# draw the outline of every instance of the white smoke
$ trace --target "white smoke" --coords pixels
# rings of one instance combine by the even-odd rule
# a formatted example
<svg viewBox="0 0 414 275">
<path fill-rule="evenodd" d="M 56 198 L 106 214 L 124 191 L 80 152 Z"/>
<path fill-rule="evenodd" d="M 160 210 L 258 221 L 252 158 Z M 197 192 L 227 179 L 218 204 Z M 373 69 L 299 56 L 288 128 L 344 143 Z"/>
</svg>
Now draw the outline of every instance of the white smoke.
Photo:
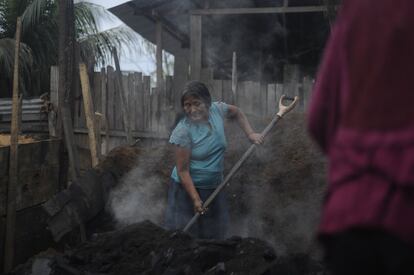
<svg viewBox="0 0 414 275">
<path fill-rule="evenodd" d="M 126 175 L 117 188 L 112 191 L 110 195 L 108 206 L 107 206 L 120 227 L 143 221 L 148 220 L 156 224 L 162 224 L 163 220 L 166 203 L 165 184 L 164 180 L 156 176 L 147 176 L 145 172 L 145 168 L 139 165 Z"/>
</svg>

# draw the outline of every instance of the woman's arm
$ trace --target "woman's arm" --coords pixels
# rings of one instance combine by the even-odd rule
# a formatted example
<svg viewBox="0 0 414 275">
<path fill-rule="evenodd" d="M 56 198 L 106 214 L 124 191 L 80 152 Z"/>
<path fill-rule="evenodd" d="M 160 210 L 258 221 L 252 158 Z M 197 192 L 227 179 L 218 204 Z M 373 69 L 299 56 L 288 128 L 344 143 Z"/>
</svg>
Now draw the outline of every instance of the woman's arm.
<svg viewBox="0 0 414 275">
<path fill-rule="evenodd" d="M 228 105 L 228 117 L 236 119 L 239 125 L 242 129 L 250 141 L 255 144 L 262 144 L 263 142 L 263 137 L 261 134 L 255 133 L 250 124 L 247 118 L 241 110 L 236 106 L 232 105 Z"/>
<path fill-rule="evenodd" d="M 191 151 L 183 147 L 175 146 L 175 153 L 176 165 L 179 178 L 180 176 L 181 183 L 193 202 L 194 208 L 195 211 L 201 213 L 201 214 L 205 212 L 205 210 L 202 206 L 203 203 L 195 187 L 189 172 L 189 166 Z"/>
</svg>

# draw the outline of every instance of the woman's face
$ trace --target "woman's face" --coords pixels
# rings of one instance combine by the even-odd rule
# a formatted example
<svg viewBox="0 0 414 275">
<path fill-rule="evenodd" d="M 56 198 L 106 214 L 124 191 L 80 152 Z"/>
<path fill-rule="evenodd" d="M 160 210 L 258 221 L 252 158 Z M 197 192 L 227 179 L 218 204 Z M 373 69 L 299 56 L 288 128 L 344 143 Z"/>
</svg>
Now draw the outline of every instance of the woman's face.
<svg viewBox="0 0 414 275">
<path fill-rule="evenodd" d="M 183 105 L 184 111 L 188 118 L 195 122 L 207 121 L 208 119 L 208 112 L 209 110 L 207 105 L 200 99 L 196 97 L 190 96 L 189 96 L 184 99 Z"/>
</svg>

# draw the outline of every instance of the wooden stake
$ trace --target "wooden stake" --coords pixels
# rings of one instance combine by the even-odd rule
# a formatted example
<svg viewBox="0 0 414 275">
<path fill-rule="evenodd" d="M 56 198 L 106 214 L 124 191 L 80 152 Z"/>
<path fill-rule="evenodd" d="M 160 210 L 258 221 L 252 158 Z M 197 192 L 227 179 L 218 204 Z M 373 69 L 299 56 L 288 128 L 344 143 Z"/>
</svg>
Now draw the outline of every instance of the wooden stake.
<svg viewBox="0 0 414 275">
<path fill-rule="evenodd" d="M 109 151 L 109 126 L 107 112 L 108 105 L 107 104 L 107 91 L 108 93 L 107 84 L 107 71 L 103 67 L 101 70 L 101 97 L 102 109 L 101 107 L 102 113 L 102 122 L 104 126 L 105 132 L 105 147 L 104 154 L 107 154 Z"/>
<path fill-rule="evenodd" d="M 97 141 L 97 156 L 100 161 L 102 158 L 102 142 L 101 133 L 103 117 L 102 113 L 96 112 L 95 113 L 95 123 L 96 131 L 95 129 Z"/>
<path fill-rule="evenodd" d="M 121 99 L 123 118 L 124 126 L 126 134 L 127 142 L 128 145 L 131 145 L 133 143 L 131 130 L 131 126 L 129 120 L 129 113 L 128 102 L 127 100 L 125 91 L 122 80 L 122 75 L 116 48 L 113 48 L 113 52 L 116 70 L 116 80 L 120 97 Z"/>
<path fill-rule="evenodd" d="M 200 15 L 191 15 L 190 20 L 190 76 L 191 80 L 200 80 L 201 73 L 202 47 L 201 42 L 202 44 L 202 19 Z"/>
<path fill-rule="evenodd" d="M 162 48 L 162 33 L 163 29 L 162 24 L 160 20 L 157 20 L 156 27 L 156 71 L 157 83 L 157 87 L 159 91 L 163 89 L 163 69 Z"/>
<path fill-rule="evenodd" d="M 16 187 L 18 183 L 18 145 L 19 123 L 19 58 L 21 34 L 21 17 L 17 18 L 15 45 L 14 61 L 13 84 L 12 113 L 11 127 L 10 148 L 9 171 L 9 179 L 7 193 L 7 206 L 6 229 L 6 235 L 4 259 L 4 272 L 7 273 L 11 271 L 14 265 L 15 243 L 16 204 Z"/>
<path fill-rule="evenodd" d="M 79 67 L 80 77 L 81 83 L 85 114 L 88 131 L 89 143 L 90 153 L 91 151 L 92 168 L 99 164 L 99 159 L 97 149 L 97 136 L 95 122 L 95 115 L 93 102 L 92 97 L 90 92 L 90 88 L 89 77 L 88 77 L 86 64 L 80 62 Z"/>
<path fill-rule="evenodd" d="M 236 104 L 237 90 L 238 81 L 237 66 L 237 53 L 235 52 L 233 52 L 232 67 L 232 84 L 233 104 Z"/>
</svg>

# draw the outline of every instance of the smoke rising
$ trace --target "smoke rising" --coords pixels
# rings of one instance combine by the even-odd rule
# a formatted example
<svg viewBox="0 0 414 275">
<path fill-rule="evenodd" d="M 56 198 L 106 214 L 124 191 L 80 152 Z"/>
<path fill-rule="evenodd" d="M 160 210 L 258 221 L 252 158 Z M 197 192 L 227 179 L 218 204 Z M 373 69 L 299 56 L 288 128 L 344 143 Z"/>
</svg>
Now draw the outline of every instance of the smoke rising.
<svg viewBox="0 0 414 275">
<path fill-rule="evenodd" d="M 162 226 L 167 197 L 166 193 L 167 183 L 164 178 L 160 177 L 153 168 L 153 163 L 162 163 L 160 156 L 165 153 L 155 150 L 152 156 L 156 159 L 143 159 L 138 162 L 136 167 L 127 174 L 117 188 L 111 192 L 107 207 L 119 226 L 121 227 L 146 220 L 149 220 L 158 225 Z"/>
</svg>

